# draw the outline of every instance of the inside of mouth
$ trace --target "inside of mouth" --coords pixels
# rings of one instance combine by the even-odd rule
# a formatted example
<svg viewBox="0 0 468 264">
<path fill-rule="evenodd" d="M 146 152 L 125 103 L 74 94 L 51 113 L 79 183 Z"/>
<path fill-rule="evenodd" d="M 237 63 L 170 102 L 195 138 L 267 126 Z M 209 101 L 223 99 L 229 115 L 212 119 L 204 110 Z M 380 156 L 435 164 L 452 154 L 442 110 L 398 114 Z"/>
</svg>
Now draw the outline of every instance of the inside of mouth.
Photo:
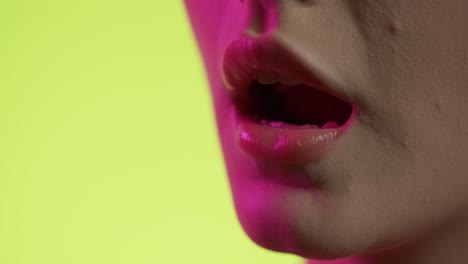
<svg viewBox="0 0 468 264">
<path fill-rule="evenodd" d="M 351 118 L 352 110 L 352 105 L 334 96 L 309 86 L 301 85 L 288 86 L 278 83 L 270 85 L 262 85 L 255 80 L 249 90 L 249 101 L 246 106 L 247 114 L 258 123 L 265 122 L 282 122 L 291 125 L 303 126 L 304 125 L 316 125 L 321 127 L 330 122 L 334 122 L 339 126 L 345 124 L 347 120 Z"/>
</svg>

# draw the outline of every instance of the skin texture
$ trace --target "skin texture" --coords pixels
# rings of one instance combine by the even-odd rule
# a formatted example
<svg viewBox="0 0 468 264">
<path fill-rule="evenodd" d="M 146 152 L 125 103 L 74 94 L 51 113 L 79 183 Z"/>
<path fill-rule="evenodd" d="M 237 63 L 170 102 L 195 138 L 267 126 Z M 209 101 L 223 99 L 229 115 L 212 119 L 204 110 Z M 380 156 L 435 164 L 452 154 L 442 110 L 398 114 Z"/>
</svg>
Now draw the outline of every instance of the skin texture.
<svg viewBox="0 0 468 264">
<path fill-rule="evenodd" d="M 185 3 L 204 62 L 211 89 L 218 130 L 238 218 L 248 236 L 257 244 L 270 250 L 294 254 L 313 261 L 309 263 L 402 263 L 421 264 L 444 263 L 468 263 L 468 253 L 464 247 L 468 242 L 468 18 L 468 0 L 324 0 L 320 1 L 296 0 L 186 0 Z M 347 93 L 360 109 L 359 115 L 352 127 L 321 160 L 300 169 L 320 185 L 317 190 L 305 190 L 275 186 L 259 178 L 274 171 L 285 174 L 293 172 L 287 168 L 261 164 L 241 153 L 235 143 L 232 107 L 221 74 L 223 52 L 227 45 L 244 31 L 260 35 L 270 32 L 293 47 L 301 57 L 315 53 L 332 73 L 346 84 Z"/>
</svg>

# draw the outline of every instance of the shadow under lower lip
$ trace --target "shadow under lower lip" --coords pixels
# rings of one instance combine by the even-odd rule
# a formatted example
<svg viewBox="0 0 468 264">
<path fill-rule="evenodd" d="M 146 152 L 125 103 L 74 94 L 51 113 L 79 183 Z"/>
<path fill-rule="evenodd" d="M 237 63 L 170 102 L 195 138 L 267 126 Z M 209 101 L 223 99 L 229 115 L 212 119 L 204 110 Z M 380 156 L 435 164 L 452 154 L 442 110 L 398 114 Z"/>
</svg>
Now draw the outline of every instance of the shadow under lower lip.
<svg viewBox="0 0 468 264">
<path fill-rule="evenodd" d="M 297 188 L 306 189 L 314 189 L 318 188 L 317 184 L 313 182 L 311 178 L 307 174 L 303 166 L 298 167 L 296 166 L 279 166 L 274 164 L 270 164 L 265 162 L 258 162 L 257 167 L 261 172 L 263 174 L 263 178 L 274 183 L 279 184 L 285 185 Z"/>
</svg>

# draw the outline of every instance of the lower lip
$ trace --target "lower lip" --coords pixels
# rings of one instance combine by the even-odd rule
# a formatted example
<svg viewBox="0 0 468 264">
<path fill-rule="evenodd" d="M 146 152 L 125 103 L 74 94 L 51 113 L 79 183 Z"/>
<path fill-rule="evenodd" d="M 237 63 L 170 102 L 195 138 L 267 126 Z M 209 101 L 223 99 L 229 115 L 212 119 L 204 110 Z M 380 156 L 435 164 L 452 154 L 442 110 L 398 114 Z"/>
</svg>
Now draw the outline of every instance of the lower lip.
<svg viewBox="0 0 468 264">
<path fill-rule="evenodd" d="M 337 128 L 324 129 L 318 128 L 280 128 L 259 124 L 239 113 L 235 107 L 233 107 L 236 123 L 236 140 L 238 145 L 243 152 L 254 159 L 274 164 L 295 165 L 302 165 L 317 162 L 348 129 L 355 118 L 356 112 L 354 108 L 350 117 L 345 124 Z"/>
</svg>

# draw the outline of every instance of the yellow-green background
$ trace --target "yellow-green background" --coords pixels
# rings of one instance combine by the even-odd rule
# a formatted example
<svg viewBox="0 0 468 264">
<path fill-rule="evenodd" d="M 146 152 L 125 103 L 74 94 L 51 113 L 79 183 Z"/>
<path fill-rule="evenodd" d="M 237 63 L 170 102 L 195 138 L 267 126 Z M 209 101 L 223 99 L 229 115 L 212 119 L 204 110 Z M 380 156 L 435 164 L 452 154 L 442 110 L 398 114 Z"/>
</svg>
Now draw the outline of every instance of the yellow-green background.
<svg viewBox="0 0 468 264">
<path fill-rule="evenodd" d="M 99 0 L 0 0 L 0 264 L 56 264 L 181 263 L 272 264 L 303 263 L 298 257 L 264 250 L 251 242 L 243 232 L 236 219 L 215 128 L 210 99 L 202 66 L 181 1 L 135 0 L 131 1 Z"/>
</svg>

